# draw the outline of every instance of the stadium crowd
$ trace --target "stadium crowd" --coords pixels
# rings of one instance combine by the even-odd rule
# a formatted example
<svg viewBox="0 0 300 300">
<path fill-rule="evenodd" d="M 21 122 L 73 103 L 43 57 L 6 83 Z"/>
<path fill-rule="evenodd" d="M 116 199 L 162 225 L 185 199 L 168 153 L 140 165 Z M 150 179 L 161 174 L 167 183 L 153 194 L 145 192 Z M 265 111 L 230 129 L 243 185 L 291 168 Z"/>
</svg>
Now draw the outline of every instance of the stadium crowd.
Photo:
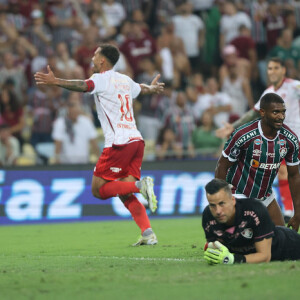
<svg viewBox="0 0 300 300">
<path fill-rule="evenodd" d="M 225 122 L 234 122 L 255 104 L 268 84 L 266 73 L 267 58 L 277 56 L 284 60 L 288 77 L 300 80 L 300 0 L 238 0 L 234 1 L 222 0 L 130 0 L 0 0 L 0 166 L 38 164 L 69 163 L 87 163 L 96 161 L 103 146 L 103 136 L 96 114 L 93 97 L 88 94 L 72 93 L 58 87 L 36 86 L 32 74 L 42 71 L 49 65 L 58 77 L 87 79 L 92 75 L 91 60 L 100 42 L 112 43 L 120 48 L 121 56 L 114 69 L 130 76 L 139 82 L 150 83 L 159 72 L 166 85 L 163 95 L 140 95 L 133 105 L 138 126 L 146 142 L 145 160 L 192 159 L 202 157 L 217 158 L 224 142 L 215 135 L 215 130 Z M 72 160 L 67 157 L 61 157 L 59 152 L 62 147 L 68 147 Z M 80 137 L 80 142 L 71 146 Z M 74 130 L 74 126 L 79 126 L 80 130 Z"/>
</svg>

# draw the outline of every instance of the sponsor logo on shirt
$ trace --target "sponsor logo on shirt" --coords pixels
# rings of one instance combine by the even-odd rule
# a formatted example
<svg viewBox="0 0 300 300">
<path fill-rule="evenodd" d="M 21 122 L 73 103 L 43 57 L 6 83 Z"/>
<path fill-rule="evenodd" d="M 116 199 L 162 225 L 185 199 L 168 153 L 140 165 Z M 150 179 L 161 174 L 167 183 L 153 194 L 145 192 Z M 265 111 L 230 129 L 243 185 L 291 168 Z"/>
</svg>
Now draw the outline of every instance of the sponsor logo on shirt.
<svg viewBox="0 0 300 300">
<path fill-rule="evenodd" d="M 276 157 L 275 156 L 275 153 L 266 153 L 266 155 L 272 158 Z"/>
<path fill-rule="evenodd" d="M 258 149 L 254 149 L 253 152 L 253 156 L 260 156 L 262 152 L 262 151 Z"/>
<path fill-rule="evenodd" d="M 115 173 L 119 173 L 122 169 L 123 168 L 114 167 L 110 167 L 110 170 Z"/>
<path fill-rule="evenodd" d="M 254 159 L 253 158 L 250 162 L 251 167 L 252 167 L 256 169 L 260 169 L 271 170 L 279 168 L 281 163 L 280 162 L 278 163 L 273 164 L 271 163 L 261 163 L 258 161 Z"/>
<path fill-rule="evenodd" d="M 284 146 L 286 143 L 286 141 L 282 139 L 281 139 L 276 143 L 280 145 L 280 146 Z"/>
<path fill-rule="evenodd" d="M 255 145 L 261 145 L 263 142 L 259 139 L 255 139 L 254 142 Z"/>
</svg>

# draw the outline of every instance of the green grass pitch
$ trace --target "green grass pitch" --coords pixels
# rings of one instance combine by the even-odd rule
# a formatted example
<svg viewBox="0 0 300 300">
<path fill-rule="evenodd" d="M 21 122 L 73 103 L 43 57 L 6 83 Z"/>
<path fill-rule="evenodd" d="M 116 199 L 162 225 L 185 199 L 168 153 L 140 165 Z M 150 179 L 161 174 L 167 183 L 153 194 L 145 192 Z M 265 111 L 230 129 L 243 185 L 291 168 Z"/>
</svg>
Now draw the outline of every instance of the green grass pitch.
<svg viewBox="0 0 300 300">
<path fill-rule="evenodd" d="M 25 299 L 122 299 L 252 299 L 299 299 L 300 262 L 274 262 L 267 264 L 250 265 L 210 266 L 202 259 L 204 240 L 204 234 L 201 227 L 201 218 L 197 217 L 162 219 L 152 219 L 152 225 L 159 239 L 159 245 L 132 247 L 139 234 L 138 230 L 133 221 L 100 222 L 44 225 L 0 226 L 0 299 L 10 300 Z"/>
</svg>

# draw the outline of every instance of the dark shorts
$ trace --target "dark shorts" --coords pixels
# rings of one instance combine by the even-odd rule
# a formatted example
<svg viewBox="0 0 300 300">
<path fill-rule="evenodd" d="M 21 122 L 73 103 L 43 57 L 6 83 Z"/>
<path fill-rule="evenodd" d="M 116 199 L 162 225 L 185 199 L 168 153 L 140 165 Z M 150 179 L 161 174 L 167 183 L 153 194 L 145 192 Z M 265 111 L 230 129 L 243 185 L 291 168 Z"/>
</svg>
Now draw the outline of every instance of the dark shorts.
<svg viewBox="0 0 300 300">
<path fill-rule="evenodd" d="M 94 172 L 94 176 L 102 178 L 108 180 L 114 180 L 126 177 L 131 175 L 139 180 L 141 176 L 141 168 L 145 146 L 144 141 L 136 141 L 128 144 L 122 145 L 113 145 L 112 147 L 104 148 L 104 149 L 95 167 Z"/>
<path fill-rule="evenodd" d="M 293 230 L 283 226 L 276 226 L 275 231 L 275 237 L 273 238 L 272 247 L 272 256 L 271 260 L 282 260 L 280 261 L 287 260 L 299 260 L 300 258 L 300 234 Z"/>
</svg>

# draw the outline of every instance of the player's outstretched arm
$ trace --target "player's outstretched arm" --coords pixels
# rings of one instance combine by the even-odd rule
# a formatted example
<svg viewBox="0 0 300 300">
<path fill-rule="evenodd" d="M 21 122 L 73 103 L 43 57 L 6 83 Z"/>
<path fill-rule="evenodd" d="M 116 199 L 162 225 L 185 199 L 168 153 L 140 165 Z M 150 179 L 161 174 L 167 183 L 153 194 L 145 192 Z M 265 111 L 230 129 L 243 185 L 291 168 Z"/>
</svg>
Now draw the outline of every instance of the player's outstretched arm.
<svg viewBox="0 0 300 300">
<path fill-rule="evenodd" d="M 165 83 L 159 82 L 158 81 L 161 75 L 159 73 L 153 80 L 151 83 L 151 85 L 143 84 L 145 83 L 140 84 L 141 89 L 141 93 L 142 95 L 149 94 L 160 94 L 164 89 Z"/>
<path fill-rule="evenodd" d="M 48 73 L 44 73 L 40 72 L 35 73 L 34 77 L 37 85 L 47 85 L 51 86 L 52 85 L 59 86 L 66 89 L 74 91 L 82 92 L 86 92 L 88 90 L 88 86 L 86 82 L 83 80 L 68 80 L 57 78 L 56 78 L 49 65 L 48 64 L 47 69 Z"/>
<path fill-rule="evenodd" d="M 220 138 L 228 138 L 231 133 L 237 128 L 248 122 L 249 122 L 259 117 L 260 116 L 259 112 L 253 109 L 252 109 L 247 112 L 239 119 L 232 124 L 226 123 L 225 122 L 224 126 L 216 130 L 216 136 Z"/>
<path fill-rule="evenodd" d="M 300 181 L 300 176 L 299 172 L 298 165 L 294 166 L 287 166 L 288 174 L 288 180 L 292 198 L 294 207 L 294 215 L 289 221 L 287 226 L 292 228 L 296 231 L 298 232 L 300 223 L 300 195 L 299 191 Z"/>
</svg>

